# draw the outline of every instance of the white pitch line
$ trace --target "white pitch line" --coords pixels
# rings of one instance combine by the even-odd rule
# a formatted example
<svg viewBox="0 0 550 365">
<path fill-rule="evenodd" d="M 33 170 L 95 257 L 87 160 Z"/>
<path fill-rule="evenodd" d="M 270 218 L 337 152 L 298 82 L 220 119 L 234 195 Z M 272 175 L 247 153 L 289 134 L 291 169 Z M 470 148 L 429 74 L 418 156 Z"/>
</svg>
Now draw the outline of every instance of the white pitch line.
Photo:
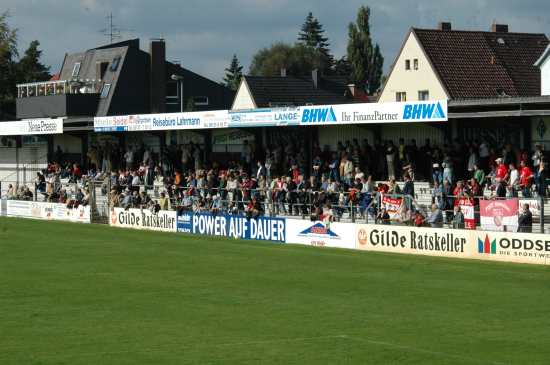
<svg viewBox="0 0 550 365">
<path fill-rule="evenodd" d="M 509 365 L 511 364 L 492 361 L 488 362 L 474 358 L 443 352 L 428 350 L 410 346 L 402 345 L 394 343 L 364 338 L 362 337 L 346 336 L 346 338 L 357 341 L 383 346 L 396 348 L 412 352 L 422 353 L 427 354 L 434 355 L 442 357 L 453 358 L 481 364 L 500 365 Z"/>
</svg>

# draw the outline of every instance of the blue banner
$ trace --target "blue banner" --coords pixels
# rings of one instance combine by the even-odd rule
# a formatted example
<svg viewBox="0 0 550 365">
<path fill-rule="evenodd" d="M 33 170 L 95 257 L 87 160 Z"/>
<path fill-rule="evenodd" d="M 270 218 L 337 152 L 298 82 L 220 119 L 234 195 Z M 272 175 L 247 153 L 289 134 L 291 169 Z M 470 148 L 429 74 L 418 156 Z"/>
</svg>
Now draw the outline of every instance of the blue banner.
<svg viewBox="0 0 550 365">
<path fill-rule="evenodd" d="M 284 243 L 286 239 L 285 235 L 286 231 L 286 220 L 281 218 L 263 217 L 253 218 L 237 215 L 226 215 L 224 214 L 216 215 L 205 213 L 182 212 L 178 215 L 177 222 L 178 232 L 238 238 L 238 239 L 257 240 L 275 241 Z"/>
</svg>

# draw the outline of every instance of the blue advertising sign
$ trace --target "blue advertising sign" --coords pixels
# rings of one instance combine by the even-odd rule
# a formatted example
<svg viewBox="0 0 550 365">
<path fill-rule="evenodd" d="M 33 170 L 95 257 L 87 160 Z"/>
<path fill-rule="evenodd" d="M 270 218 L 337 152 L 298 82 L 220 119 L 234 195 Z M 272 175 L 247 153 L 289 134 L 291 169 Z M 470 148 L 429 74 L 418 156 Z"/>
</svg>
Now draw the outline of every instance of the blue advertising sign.
<svg viewBox="0 0 550 365">
<path fill-rule="evenodd" d="M 281 218 L 263 217 L 253 218 L 237 215 L 226 215 L 224 214 L 216 215 L 205 213 L 181 212 L 178 216 L 177 221 L 178 232 L 228 237 L 251 240 L 261 240 L 281 242 L 285 243 L 286 220 Z"/>
</svg>

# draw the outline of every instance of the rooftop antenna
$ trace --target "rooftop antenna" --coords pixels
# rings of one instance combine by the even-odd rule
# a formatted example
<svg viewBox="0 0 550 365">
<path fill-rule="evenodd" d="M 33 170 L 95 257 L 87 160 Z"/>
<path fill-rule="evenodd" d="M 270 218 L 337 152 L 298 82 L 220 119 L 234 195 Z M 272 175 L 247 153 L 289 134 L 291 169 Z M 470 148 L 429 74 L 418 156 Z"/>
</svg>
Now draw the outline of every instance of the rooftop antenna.
<svg viewBox="0 0 550 365">
<path fill-rule="evenodd" d="M 107 28 L 101 29 L 99 32 L 105 36 L 109 38 L 111 44 L 116 40 L 122 38 L 122 32 L 131 32 L 134 30 L 130 29 L 126 29 L 120 28 L 112 22 L 114 17 L 112 13 L 111 13 L 105 18 L 109 21 L 108 22 Z"/>
</svg>

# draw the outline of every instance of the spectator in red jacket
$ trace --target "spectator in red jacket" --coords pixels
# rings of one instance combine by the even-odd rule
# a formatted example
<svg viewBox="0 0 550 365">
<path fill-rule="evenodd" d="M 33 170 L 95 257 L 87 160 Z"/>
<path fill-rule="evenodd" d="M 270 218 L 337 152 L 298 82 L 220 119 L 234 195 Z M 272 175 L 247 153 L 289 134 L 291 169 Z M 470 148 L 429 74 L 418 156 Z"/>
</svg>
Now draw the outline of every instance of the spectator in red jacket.
<svg viewBox="0 0 550 365">
<path fill-rule="evenodd" d="M 502 158 L 498 158 L 494 161 L 497 163 L 496 174 L 496 178 L 499 179 L 504 180 L 506 177 L 508 173 L 508 170 L 506 166 L 503 162 L 503 160 Z"/>
<path fill-rule="evenodd" d="M 531 188 L 533 181 L 534 176 L 532 171 L 527 165 L 525 161 L 521 161 L 520 166 L 520 185 L 524 197 L 531 197 Z"/>
</svg>

